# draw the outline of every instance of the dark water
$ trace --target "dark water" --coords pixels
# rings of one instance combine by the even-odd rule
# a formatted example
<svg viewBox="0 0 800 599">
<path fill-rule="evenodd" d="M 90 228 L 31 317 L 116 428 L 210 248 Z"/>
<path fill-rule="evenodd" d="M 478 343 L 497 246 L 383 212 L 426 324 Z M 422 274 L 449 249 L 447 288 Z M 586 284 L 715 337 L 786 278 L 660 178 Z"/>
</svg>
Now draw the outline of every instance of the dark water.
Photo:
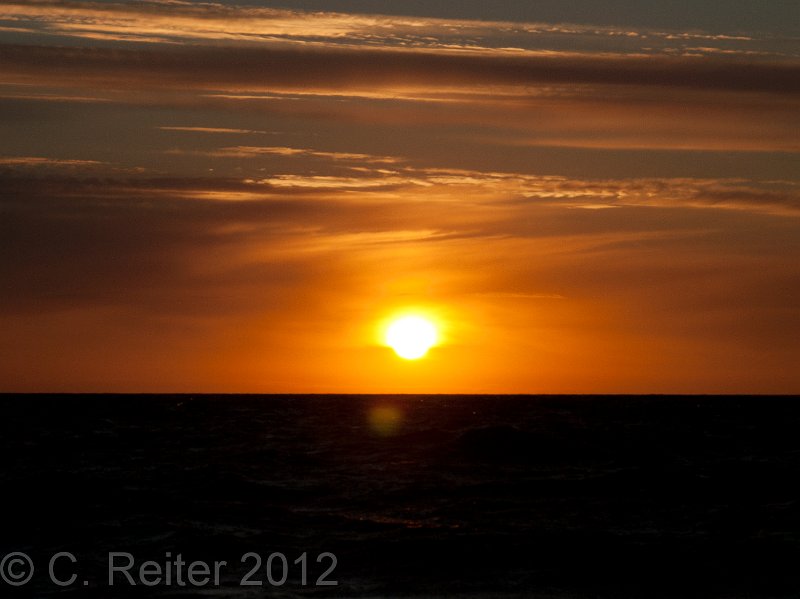
<svg viewBox="0 0 800 599">
<path fill-rule="evenodd" d="M 265 396 L 1 396 L 0 401 L 2 440 L 0 557 L 17 550 L 29 554 L 37 569 L 29 584 L 15 589 L 0 582 L 1 597 L 438 597 L 723 598 L 800 597 L 800 398 L 699 397 Z M 181 554 L 184 560 L 226 561 L 218 582 L 199 588 L 162 584 L 132 587 L 119 578 L 113 588 L 108 585 L 108 552 L 132 553 L 137 563 Z M 61 561 L 54 572 L 63 580 L 79 573 L 76 584 L 59 589 L 48 577 L 48 559 L 60 550 L 74 554 L 78 564 Z M 272 586 L 264 574 L 267 558 L 275 552 L 287 557 L 287 582 Z M 262 567 L 251 579 L 265 581 L 264 587 L 240 586 L 241 578 L 258 563 L 251 552 L 262 556 Z M 333 561 L 326 551 L 336 556 L 336 566 L 325 580 L 339 582 L 335 587 L 314 584 Z M 307 553 L 306 586 L 294 560 Z M 273 558 L 273 579 L 281 581 L 282 563 Z"/>
</svg>

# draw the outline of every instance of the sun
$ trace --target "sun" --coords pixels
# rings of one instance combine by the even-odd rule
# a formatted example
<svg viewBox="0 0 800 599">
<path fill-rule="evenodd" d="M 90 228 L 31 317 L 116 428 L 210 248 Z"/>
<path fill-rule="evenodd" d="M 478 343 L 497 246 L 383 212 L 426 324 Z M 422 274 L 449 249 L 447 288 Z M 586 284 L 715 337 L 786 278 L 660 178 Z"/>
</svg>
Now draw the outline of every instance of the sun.
<svg viewBox="0 0 800 599">
<path fill-rule="evenodd" d="M 406 316 L 396 319 L 391 322 L 386 330 L 385 339 L 386 344 L 393 349 L 399 357 L 409 360 L 415 360 L 424 357 L 430 348 L 436 344 L 438 337 L 436 326 L 430 321 L 420 316 Z"/>
</svg>

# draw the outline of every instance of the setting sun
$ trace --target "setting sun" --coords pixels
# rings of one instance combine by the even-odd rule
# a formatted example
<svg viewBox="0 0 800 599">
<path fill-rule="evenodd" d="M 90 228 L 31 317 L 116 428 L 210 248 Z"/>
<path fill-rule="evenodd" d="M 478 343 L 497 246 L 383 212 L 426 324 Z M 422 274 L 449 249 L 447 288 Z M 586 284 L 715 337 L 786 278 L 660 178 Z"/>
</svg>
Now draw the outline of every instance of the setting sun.
<svg viewBox="0 0 800 599">
<path fill-rule="evenodd" d="M 438 336 L 436 327 L 428 320 L 419 316 L 406 316 L 395 320 L 387 327 L 385 340 L 386 344 L 394 350 L 398 356 L 408 360 L 418 359 L 426 355 L 428 351 L 437 341 Z"/>
</svg>

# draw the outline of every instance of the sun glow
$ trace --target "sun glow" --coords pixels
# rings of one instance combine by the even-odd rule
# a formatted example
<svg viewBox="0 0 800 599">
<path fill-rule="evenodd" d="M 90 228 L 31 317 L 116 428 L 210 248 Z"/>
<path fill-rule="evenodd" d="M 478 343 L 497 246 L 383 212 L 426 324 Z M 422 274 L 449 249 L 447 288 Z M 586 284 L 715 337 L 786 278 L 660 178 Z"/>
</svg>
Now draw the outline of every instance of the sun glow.
<svg viewBox="0 0 800 599">
<path fill-rule="evenodd" d="M 411 315 L 402 317 L 392 321 L 386 330 L 385 343 L 394 350 L 397 355 L 408 360 L 415 360 L 424 357 L 430 348 L 435 345 L 438 339 L 437 327 L 430 321 L 425 318 Z"/>
</svg>

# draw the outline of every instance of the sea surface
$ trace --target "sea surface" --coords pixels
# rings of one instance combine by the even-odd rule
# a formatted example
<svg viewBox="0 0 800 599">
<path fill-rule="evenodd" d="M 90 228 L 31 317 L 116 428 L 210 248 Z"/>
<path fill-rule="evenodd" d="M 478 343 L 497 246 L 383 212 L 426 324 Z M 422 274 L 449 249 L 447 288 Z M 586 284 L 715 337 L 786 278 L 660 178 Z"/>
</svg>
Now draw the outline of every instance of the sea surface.
<svg viewBox="0 0 800 599">
<path fill-rule="evenodd" d="M 800 596 L 800 397 L 540 396 L 317 396 L 99 395 L 30 396 L 0 395 L 0 558 L 17 551 L 29 557 L 36 570 L 28 583 L 14 588 L 0 580 L 0 597 L 131 597 L 361 597 L 706 598 L 795 598 Z M 201 586 L 176 584 L 178 553 L 185 562 L 220 563 L 218 579 Z M 118 570 L 109 581 L 109 554 L 114 552 L 114 567 L 128 566 L 136 587 Z M 51 573 L 62 582 L 76 575 L 73 584 L 58 587 L 52 580 L 48 561 L 60 553 Z M 153 564 L 138 572 L 145 560 L 164 564 L 157 584 Z M 15 563 L 10 575 L 22 576 L 24 564 Z"/>
</svg>

